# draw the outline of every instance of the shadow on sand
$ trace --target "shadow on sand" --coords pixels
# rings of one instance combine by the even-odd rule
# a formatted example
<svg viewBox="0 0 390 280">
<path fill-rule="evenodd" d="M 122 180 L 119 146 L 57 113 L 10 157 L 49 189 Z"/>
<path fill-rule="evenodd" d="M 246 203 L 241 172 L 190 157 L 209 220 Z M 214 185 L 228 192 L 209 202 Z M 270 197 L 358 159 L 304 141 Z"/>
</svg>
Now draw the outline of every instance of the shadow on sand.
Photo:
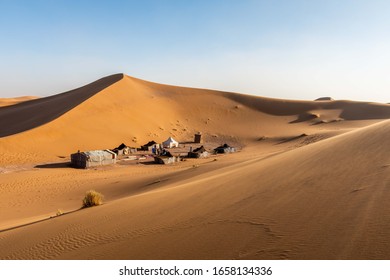
<svg viewBox="0 0 390 280">
<path fill-rule="evenodd" d="M 60 163 L 55 163 L 45 164 L 37 165 L 33 168 L 50 168 L 48 169 L 53 168 L 67 168 L 71 167 L 71 163 L 69 162 L 64 162 Z"/>
<path fill-rule="evenodd" d="M 283 139 L 278 143 L 277 144 L 277 145 L 290 142 L 304 137 L 308 136 L 308 135 L 304 133 L 298 136 L 293 137 L 285 139 Z"/>
<path fill-rule="evenodd" d="M 150 161 L 138 162 L 138 164 L 147 165 L 158 165 L 158 163 L 157 163 L 153 160 L 154 161 Z"/>
<path fill-rule="evenodd" d="M 16 229 L 25 227 L 31 225 L 39 223 L 63 216 L 68 214 L 76 212 L 82 210 L 82 208 L 78 209 L 77 209 L 69 211 L 57 216 L 48 216 L 47 218 L 43 218 L 38 220 L 23 224 L 18 225 L 11 227 L 3 229 L 0 230 L 0 233 L 10 231 Z"/>
</svg>

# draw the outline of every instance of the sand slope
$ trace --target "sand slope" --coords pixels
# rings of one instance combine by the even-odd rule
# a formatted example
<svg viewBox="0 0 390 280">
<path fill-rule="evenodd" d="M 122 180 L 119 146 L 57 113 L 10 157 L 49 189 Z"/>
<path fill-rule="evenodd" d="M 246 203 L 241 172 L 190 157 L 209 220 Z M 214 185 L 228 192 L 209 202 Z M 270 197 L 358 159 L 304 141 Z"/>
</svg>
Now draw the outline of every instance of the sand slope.
<svg viewBox="0 0 390 280">
<path fill-rule="evenodd" d="M 113 201 L 103 206 L 76 212 L 65 216 L 22 228 L 0 233 L 0 257 L 5 258 L 88 258 L 115 259 L 120 258 L 151 259 L 220 259 L 281 259 L 285 258 L 302 259 L 388 259 L 390 255 L 389 239 L 390 233 L 390 212 L 387 206 L 390 194 L 388 190 L 390 182 L 390 143 L 382 140 L 390 135 L 390 122 L 386 121 L 336 137 L 279 154 L 247 160 L 239 154 L 235 155 L 237 163 L 209 171 L 205 165 L 203 172 L 193 175 L 189 169 L 187 178 L 172 182 L 161 183 L 159 188 Z"/>
<path fill-rule="evenodd" d="M 114 147 L 123 142 L 137 147 L 150 140 L 163 141 L 170 135 L 181 141 L 191 140 L 195 132 L 202 131 L 207 139 L 214 138 L 221 142 L 233 141 L 245 143 L 265 136 L 273 137 L 315 132 L 327 128 L 310 126 L 312 124 L 319 124 L 342 120 L 371 120 L 390 118 L 390 106 L 385 104 L 344 101 L 326 101 L 322 102 L 294 101 L 265 98 L 233 93 L 161 85 L 117 74 L 102 79 L 81 88 L 58 95 L 22 103 L 12 106 L 0 108 L 0 136 L 9 136 L 0 138 L 0 151 L 8 157 L 0 159 L 0 165 L 57 160 L 58 156 L 66 156 L 78 150 L 88 150 Z"/>
<path fill-rule="evenodd" d="M 123 74 L 117 74 L 101 79 L 83 87 L 60 94 L 44 98 L 37 99 L 26 102 L 19 103 L 11 107 L 1 108 L 0 113 L 0 137 L 2 137 L 18 133 L 40 126 L 57 118 L 79 104 L 102 90 L 106 87 L 122 78 Z"/>
</svg>

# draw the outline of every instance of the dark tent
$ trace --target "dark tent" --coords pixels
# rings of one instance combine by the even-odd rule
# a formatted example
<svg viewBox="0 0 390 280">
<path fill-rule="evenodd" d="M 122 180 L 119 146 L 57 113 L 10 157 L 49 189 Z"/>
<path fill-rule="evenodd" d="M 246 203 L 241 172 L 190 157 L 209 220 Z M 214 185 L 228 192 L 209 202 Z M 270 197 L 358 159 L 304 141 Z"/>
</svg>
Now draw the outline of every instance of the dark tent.
<svg viewBox="0 0 390 280">
<path fill-rule="evenodd" d="M 217 153 L 231 153 L 236 151 L 236 149 L 232 147 L 231 147 L 227 144 L 225 142 L 225 144 L 214 149 L 214 152 Z"/>
<path fill-rule="evenodd" d="M 112 151 L 118 155 L 126 155 L 131 153 L 135 153 L 137 152 L 136 148 L 132 148 L 127 146 L 126 144 L 122 143 L 122 144 L 115 148 L 110 151 Z"/>
<path fill-rule="evenodd" d="M 156 143 L 158 142 L 152 141 L 150 141 L 146 144 L 141 146 L 141 150 L 147 151 L 149 150 L 155 145 L 160 146 Z"/>
<path fill-rule="evenodd" d="M 121 150 L 127 147 L 127 144 L 126 146 L 123 142 L 122 144 L 112 150 Z"/>
<path fill-rule="evenodd" d="M 189 158 L 203 158 L 208 156 L 209 154 L 204 147 L 205 146 L 202 146 L 189 152 L 188 155 Z"/>
</svg>

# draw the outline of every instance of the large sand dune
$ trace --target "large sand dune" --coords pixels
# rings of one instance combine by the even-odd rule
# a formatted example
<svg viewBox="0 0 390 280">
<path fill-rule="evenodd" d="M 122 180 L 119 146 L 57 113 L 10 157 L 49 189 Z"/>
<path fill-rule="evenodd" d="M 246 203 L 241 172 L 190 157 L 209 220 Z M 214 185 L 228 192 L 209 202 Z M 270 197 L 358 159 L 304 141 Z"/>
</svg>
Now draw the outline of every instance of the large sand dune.
<svg viewBox="0 0 390 280">
<path fill-rule="evenodd" d="M 172 135 L 182 141 L 191 139 L 194 132 L 201 131 L 208 137 L 221 138 L 221 142 L 227 138 L 237 138 L 243 143 L 265 135 L 270 136 L 291 135 L 302 130 L 309 132 L 319 130 L 307 125 L 342 120 L 371 120 L 386 119 L 390 117 L 390 106 L 385 104 L 345 101 L 314 102 L 273 99 L 233 93 L 161 85 L 118 74 L 107 77 L 75 90 L 45 98 L 34 100 L 11 106 L 0 108 L 0 148 L 2 153 L 8 156 L 0 158 L 0 164 L 4 164 L 55 160 L 57 156 L 63 156 L 78 150 L 109 148 L 123 142 L 137 146 L 153 138 L 157 141 L 161 141 Z"/>
<path fill-rule="evenodd" d="M 345 101 L 296 101 L 273 99 L 233 93 L 160 85 L 121 75 L 116 75 L 98 81 L 98 90 L 93 84 L 59 95 L 0 108 L 0 115 L 10 117 L 1 127 L 0 149 L 3 156 L 0 160 L 0 189 L 2 203 L 0 207 L 0 259 L 263 259 L 390 259 L 390 212 L 387 206 L 390 194 L 390 141 L 390 106 L 385 104 Z M 160 141 L 172 135 L 182 141 L 191 140 L 196 131 L 202 131 L 207 141 L 218 143 L 227 142 L 244 147 L 240 153 L 199 160 L 190 160 L 170 166 L 142 165 L 120 165 L 89 170 L 69 169 L 64 162 L 72 151 L 114 147 L 123 142 L 137 146 L 151 139 Z M 94 188 L 106 195 L 106 202 L 103 206 L 79 210 L 83 193 Z M 59 208 L 70 213 L 51 219 Z M 23 111 L 38 117 L 31 119 Z"/>
</svg>

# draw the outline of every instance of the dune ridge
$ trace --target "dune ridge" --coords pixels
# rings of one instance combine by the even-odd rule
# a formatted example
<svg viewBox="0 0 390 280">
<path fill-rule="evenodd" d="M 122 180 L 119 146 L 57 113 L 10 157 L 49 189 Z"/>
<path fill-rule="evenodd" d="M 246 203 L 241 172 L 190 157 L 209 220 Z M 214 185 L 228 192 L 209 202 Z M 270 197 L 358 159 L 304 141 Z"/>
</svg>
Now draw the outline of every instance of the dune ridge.
<svg viewBox="0 0 390 280">
<path fill-rule="evenodd" d="M 116 74 L 98 80 L 85 86 L 63 93 L 43 98 L 35 99 L 13 105 L 12 107 L 5 107 L 0 109 L 0 137 L 7 136 L 29 130 L 49 122 L 57 118 L 108 86 L 124 77 L 122 74 Z"/>
<path fill-rule="evenodd" d="M 22 97 L 6 98 L 0 98 L 0 107 L 9 106 L 23 102 L 24 102 L 35 99 L 40 98 L 37 96 L 20 96 Z"/>
</svg>

